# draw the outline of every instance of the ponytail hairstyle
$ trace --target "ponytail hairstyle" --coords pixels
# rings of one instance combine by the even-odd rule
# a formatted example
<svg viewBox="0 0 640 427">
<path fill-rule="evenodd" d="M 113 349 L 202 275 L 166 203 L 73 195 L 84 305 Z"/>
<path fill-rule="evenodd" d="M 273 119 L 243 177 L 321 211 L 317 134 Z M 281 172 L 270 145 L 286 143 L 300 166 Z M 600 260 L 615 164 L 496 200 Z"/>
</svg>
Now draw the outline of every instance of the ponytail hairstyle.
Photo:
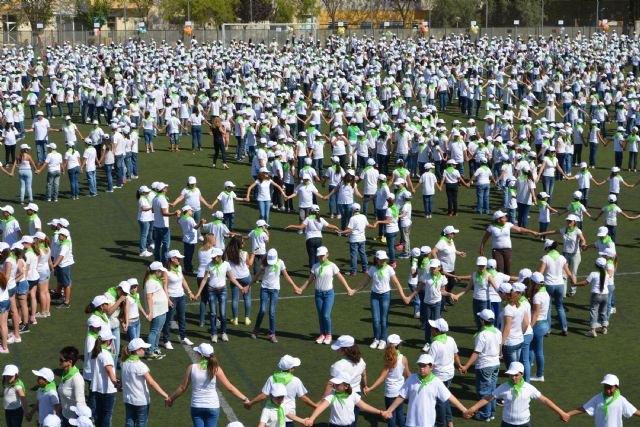
<svg viewBox="0 0 640 427">
<path fill-rule="evenodd" d="M 91 359 L 94 359 L 98 357 L 98 356 L 102 351 L 102 345 L 104 344 L 99 335 L 98 336 L 91 352 Z M 104 343 L 111 341 L 112 340 L 109 340 Z"/>
<path fill-rule="evenodd" d="M 387 345 L 384 354 L 383 358 L 384 362 L 384 368 L 388 369 L 392 369 L 396 367 L 398 360 L 398 349 L 399 345 L 396 346 L 392 345 Z"/>
<path fill-rule="evenodd" d="M 355 364 L 359 363 L 362 358 L 362 355 L 357 344 L 354 344 L 353 346 L 345 348 L 342 349 L 343 354 L 351 363 Z"/>
<path fill-rule="evenodd" d="M 599 292 L 602 293 L 604 289 L 606 281 L 607 272 L 606 270 L 606 266 L 602 267 L 597 266 L 597 267 L 599 271 Z"/>
<path fill-rule="evenodd" d="M 213 380 L 217 373 L 217 371 L 219 367 L 219 363 L 215 355 L 215 354 L 212 353 L 208 358 L 203 357 L 202 360 L 206 360 L 207 362 L 207 373 L 209 381 Z"/>
<path fill-rule="evenodd" d="M 0 288 L 4 290 L 6 289 L 7 283 L 7 278 L 5 274 L 1 271 L 0 272 Z"/>
</svg>

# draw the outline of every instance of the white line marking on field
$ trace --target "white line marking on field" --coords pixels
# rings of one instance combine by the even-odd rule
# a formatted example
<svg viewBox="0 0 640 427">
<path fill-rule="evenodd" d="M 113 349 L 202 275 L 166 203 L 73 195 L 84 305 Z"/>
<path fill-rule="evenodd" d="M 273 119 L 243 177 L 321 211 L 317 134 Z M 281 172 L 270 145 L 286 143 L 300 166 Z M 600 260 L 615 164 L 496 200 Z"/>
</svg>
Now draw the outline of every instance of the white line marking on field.
<svg viewBox="0 0 640 427">
<path fill-rule="evenodd" d="M 219 399 L 220 405 L 229 422 L 238 421 L 238 418 L 233 410 L 218 388 L 217 390 Z M 193 351 L 192 347 L 185 344 L 182 344 L 183 347 L 189 356 L 193 363 L 198 363 L 200 356 L 194 351 Z"/>
</svg>

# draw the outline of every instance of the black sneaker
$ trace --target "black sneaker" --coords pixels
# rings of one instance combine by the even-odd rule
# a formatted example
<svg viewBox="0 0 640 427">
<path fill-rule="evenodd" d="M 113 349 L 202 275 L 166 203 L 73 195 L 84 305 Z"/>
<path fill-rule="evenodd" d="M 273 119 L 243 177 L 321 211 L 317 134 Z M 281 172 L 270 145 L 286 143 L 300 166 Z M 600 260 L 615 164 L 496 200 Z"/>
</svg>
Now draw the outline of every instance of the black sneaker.
<svg viewBox="0 0 640 427">
<path fill-rule="evenodd" d="M 68 309 L 70 308 L 70 304 L 66 303 L 63 303 L 59 305 L 56 307 L 59 309 Z"/>
<path fill-rule="evenodd" d="M 21 334 L 26 333 L 27 333 L 31 332 L 28 324 L 22 324 L 19 326 L 19 330 Z"/>
</svg>

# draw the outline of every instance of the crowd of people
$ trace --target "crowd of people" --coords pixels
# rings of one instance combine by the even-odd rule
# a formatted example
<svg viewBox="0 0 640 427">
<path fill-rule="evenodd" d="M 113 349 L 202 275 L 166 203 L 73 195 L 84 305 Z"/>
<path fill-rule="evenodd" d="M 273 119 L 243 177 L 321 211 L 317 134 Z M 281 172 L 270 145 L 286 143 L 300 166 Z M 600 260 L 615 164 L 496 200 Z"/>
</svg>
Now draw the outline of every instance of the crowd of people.
<svg viewBox="0 0 640 427">
<path fill-rule="evenodd" d="M 387 39 L 329 37 L 325 43 L 293 37 L 285 45 L 233 42 L 229 48 L 217 43 L 168 44 L 135 42 L 106 46 L 50 46 L 41 59 L 29 48 L 4 48 L 0 85 L 5 161 L 0 173 L 19 177 L 24 220 L 11 203 L 0 208 L 0 354 L 6 354 L 36 324 L 51 316 L 52 298 L 62 310 L 71 308 L 73 254 L 70 221 L 59 217 L 42 226 L 32 175 L 47 172 L 43 201 L 81 200 L 80 175 L 85 172 L 88 197 L 122 188 L 140 175 L 149 185 L 137 186 L 140 258 L 148 262 L 143 279 L 129 278 L 95 296 L 87 307 L 87 334 L 83 344 L 60 349 L 61 383 L 49 367 L 33 371 L 39 390 L 32 406 L 18 366 L 7 364 L 2 372 L 6 426 L 20 426 L 37 414 L 39 426 L 110 426 L 118 390 L 122 391 L 127 426 L 150 426 L 150 388 L 170 405 L 190 388 L 193 426 L 217 426 L 221 407 L 217 389 L 219 383 L 248 408 L 265 402 L 259 426 L 312 425 L 328 408 L 330 426 L 355 426 L 361 411 L 375 414 L 392 426 L 453 426 L 452 404 L 467 418 L 493 421 L 498 400 L 502 405 L 502 426 L 530 426 L 530 400 L 542 401 L 565 422 L 583 412 L 595 417 L 596 426 L 622 425 L 621 417 L 640 416 L 640 412 L 620 394 L 618 377 L 608 373 L 602 381 L 604 391 L 576 409 L 565 411 L 530 383 L 545 381 L 544 342 L 551 329 L 554 306 L 561 336 L 570 334 L 563 300 L 587 285 L 590 293 L 588 338 L 609 333 L 609 317 L 615 313 L 615 276 L 620 260 L 616 247 L 618 216 L 638 220 L 617 205 L 637 183 L 625 181 L 620 172 L 636 173 L 640 120 L 640 42 L 637 35 L 595 34 L 590 37 L 473 38 L 454 35 L 445 38 Z M 312 284 L 318 319 L 317 345 L 330 345 L 341 359 L 333 364 L 321 400 L 315 402 L 294 372 L 302 360 L 284 355 L 258 395 L 252 399 L 230 382 L 216 358 L 213 344 L 229 341 L 228 325 L 254 325 L 249 337 L 277 342 L 277 307 L 283 279 L 299 296 Z M 245 194 L 227 179 L 217 195 L 202 194 L 195 176 L 171 199 L 168 184 L 138 169 L 156 156 L 184 156 L 185 133 L 190 134 L 192 155 L 205 157 L 203 135 L 208 127 L 214 146 L 212 167 L 238 168 Z M 372 328 L 370 348 L 383 351 L 384 370 L 371 382 L 354 336 L 333 336 L 332 321 L 336 279 L 349 297 L 369 287 Z M 167 393 L 145 363 L 165 358 L 175 343 L 194 346 L 187 333 L 186 303 L 199 301 L 199 327 L 209 326 L 210 342 L 193 347 L 194 360 L 174 394 Z M 304 235 L 309 277 L 299 284 L 288 273 L 287 264 L 304 264 L 303 258 L 282 260 L 270 231 L 271 215 L 297 213 L 297 223 L 285 227 Z M 414 366 L 400 351 L 403 340 L 389 329 L 391 293 L 394 288 L 425 330 L 422 353 Z M 476 329 L 471 357 L 463 364 L 444 316 L 451 305 L 472 292 L 472 315 L 467 323 Z M 462 274 L 455 260 L 468 254 L 455 246 L 460 216 L 490 215 L 490 224 L 480 237 L 474 272 Z M 512 232 L 544 240 L 544 253 L 519 271 L 513 271 Z M 449 224 L 439 232 L 432 247 L 410 238 L 413 224 L 428 225 L 445 197 Z M 478 402 L 468 408 L 449 391 L 457 369 L 463 374 L 474 369 Z M 323 231 L 332 231 L 349 238 L 350 264 L 342 272 L 323 241 Z M 235 212 L 254 200 L 259 215 L 250 231 L 237 229 Z M 459 211 L 458 198 L 461 187 L 474 188 L 477 200 L 473 214 Z M 379 409 L 361 399 L 383 384 L 385 407 Z M 602 223 L 593 239 L 582 232 L 585 216 Z M 581 253 L 591 247 L 598 253 L 595 265 L 581 268 Z M 591 185 L 608 185 L 607 201 L 590 198 Z M 557 186 L 569 187 L 577 181 L 569 201 L 553 194 Z M 251 292 L 259 283 L 259 310 L 252 319 Z M 297 398 L 314 410 L 305 419 L 296 414 Z M 170 155 L 159 152 L 155 139 L 166 133 Z M 369 259 L 367 240 L 387 245 Z M 171 248 L 172 228 L 181 234 L 182 250 Z M 69 197 L 60 194 L 60 177 L 68 173 Z M 552 214 L 565 216 L 563 226 L 550 230 Z M 533 206 L 539 217 L 538 229 L 528 226 Z M 401 283 L 397 270 L 407 266 L 407 283 Z M 594 177 L 596 165 L 607 170 L 607 176 Z M 507 381 L 497 385 L 502 361 Z M 63 119 L 59 129 L 51 127 L 53 117 Z M 144 320 L 149 322 L 146 339 L 141 339 Z M 491 206 L 490 193 L 498 194 L 499 204 Z M 231 293 L 231 316 L 227 316 L 228 289 Z M 324 218 L 319 200 L 329 201 Z M 90 125 L 85 136 L 76 123 Z M 56 288 L 50 290 L 50 275 L 56 277 Z M 33 133 L 33 145 L 28 144 L 25 133 Z M 613 155 L 603 152 L 611 143 Z M 421 195 L 422 206 L 412 204 Z"/>
</svg>

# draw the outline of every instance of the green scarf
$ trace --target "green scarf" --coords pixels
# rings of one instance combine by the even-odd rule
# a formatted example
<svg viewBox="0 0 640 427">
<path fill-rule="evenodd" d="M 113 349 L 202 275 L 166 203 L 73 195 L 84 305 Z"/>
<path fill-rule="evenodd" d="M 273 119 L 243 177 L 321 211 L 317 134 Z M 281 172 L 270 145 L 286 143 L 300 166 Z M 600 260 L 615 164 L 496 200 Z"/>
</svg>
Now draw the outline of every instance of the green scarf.
<svg viewBox="0 0 640 427">
<path fill-rule="evenodd" d="M 201 369 L 206 370 L 208 367 L 208 360 L 206 359 L 201 359 L 198 363 Z"/>
<path fill-rule="evenodd" d="M 93 312 L 93 314 L 99 317 L 106 323 L 109 321 L 107 315 L 96 310 L 96 311 Z"/>
<path fill-rule="evenodd" d="M 425 378 L 423 378 L 418 375 L 419 383 L 420 381 L 420 386 L 418 392 L 419 392 L 427 385 L 435 379 L 435 375 L 432 373 L 431 373 Z"/>
<path fill-rule="evenodd" d="M 449 238 L 445 236 L 443 236 L 439 239 L 443 241 L 444 241 L 449 244 L 452 244 L 453 243 L 453 239 Z"/>
<path fill-rule="evenodd" d="M 442 333 L 438 335 L 433 337 L 432 336 L 432 341 L 436 341 L 446 344 L 448 337 L 446 333 Z"/>
<path fill-rule="evenodd" d="M 545 285 L 541 286 L 537 292 L 538 293 L 547 293 L 546 287 L 544 286 Z"/>
<path fill-rule="evenodd" d="M 63 383 L 70 379 L 71 378 L 76 374 L 80 371 L 79 370 L 77 367 L 73 366 L 72 366 L 70 370 L 65 374 L 61 377 L 61 379 Z"/>
<path fill-rule="evenodd" d="M 38 390 L 40 392 L 55 392 L 56 390 L 56 385 L 55 381 L 52 381 L 48 383 L 43 387 L 39 387 Z"/>
<path fill-rule="evenodd" d="M 384 265 L 380 267 L 376 266 L 376 274 L 379 279 L 382 279 L 384 276 L 384 272 L 387 268 L 388 266 L 388 264 L 384 264 Z"/>
<path fill-rule="evenodd" d="M 130 355 L 129 357 L 128 355 L 127 361 L 138 361 L 140 360 L 139 356 L 134 355 Z"/>
<path fill-rule="evenodd" d="M 608 416 L 608 407 L 613 403 L 619 398 L 621 394 L 620 390 L 616 390 L 613 394 L 612 396 L 608 397 L 607 396 L 603 394 L 603 403 L 602 408 L 605 418 L 609 417 Z"/>
<path fill-rule="evenodd" d="M 284 409 L 282 405 L 278 405 L 271 399 L 267 402 L 266 407 L 270 409 L 277 408 L 277 423 L 278 427 L 284 427 L 286 424 L 286 419 L 284 411 Z"/>
<path fill-rule="evenodd" d="M 294 376 L 293 374 L 287 371 L 276 371 L 273 375 L 273 382 L 282 384 L 287 385 L 293 380 Z"/>
<path fill-rule="evenodd" d="M 219 263 L 211 263 L 212 265 L 212 271 L 214 271 L 216 276 L 219 276 L 220 274 L 220 269 L 224 261 L 221 260 Z"/>
<path fill-rule="evenodd" d="M 480 332 L 489 331 L 493 333 L 498 333 L 498 329 L 491 325 L 486 325 L 481 328 Z M 475 334 L 474 333 L 474 337 L 478 335 L 479 333 L 479 332 Z"/>
<path fill-rule="evenodd" d="M 332 405 L 336 400 L 340 405 L 344 405 L 344 403 L 345 399 L 349 397 L 349 394 L 345 392 L 334 392 L 331 402 Z"/>
<path fill-rule="evenodd" d="M 581 212 L 582 203 L 579 201 L 575 201 L 570 203 L 570 211 L 573 213 L 577 213 Z"/>
<path fill-rule="evenodd" d="M 259 238 L 260 235 L 264 233 L 264 229 L 261 227 L 257 227 L 253 230 L 254 232 L 254 236 L 257 238 Z"/>
<path fill-rule="evenodd" d="M 319 274 L 317 275 L 321 276 L 323 274 L 324 268 L 330 266 L 331 263 L 328 259 L 320 263 L 319 270 Z"/>
<path fill-rule="evenodd" d="M 393 218 L 397 220 L 399 216 L 399 209 L 397 205 L 392 205 L 394 206 L 389 207 L 389 209 L 391 212 Z"/>
<path fill-rule="evenodd" d="M 279 259 L 276 259 L 276 261 L 270 268 L 272 272 L 278 273 L 279 267 Z"/>
<path fill-rule="evenodd" d="M 547 254 L 551 259 L 555 261 L 560 257 L 560 253 L 556 250 L 554 249 L 550 251 Z"/>
<path fill-rule="evenodd" d="M 515 396 L 518 397 L 519 397 L 520 394 L 525 381 L 521 378 L 520 382 L 517 384 L 515 383 L 511 380 L 509 380 L 509 385 L 513 390 Z"/>
</svg>

